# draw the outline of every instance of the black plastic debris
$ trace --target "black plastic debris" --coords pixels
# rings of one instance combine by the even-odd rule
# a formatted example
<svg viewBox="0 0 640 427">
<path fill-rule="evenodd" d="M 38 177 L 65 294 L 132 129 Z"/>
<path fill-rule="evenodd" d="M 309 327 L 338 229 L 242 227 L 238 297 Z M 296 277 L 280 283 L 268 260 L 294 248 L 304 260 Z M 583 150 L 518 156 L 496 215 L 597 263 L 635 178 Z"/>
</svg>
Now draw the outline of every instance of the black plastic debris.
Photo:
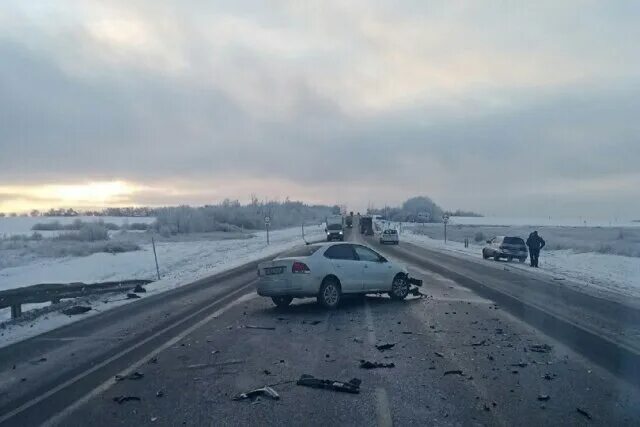
<svg viewBox="0 0 640 427">
<path fill-rule="evenodd" d="M 482 340 L 482 341 L 475 343 L 471 343 L 471 346 L 475 347 L 480 346 L 484 346 L 486 344 L 486 340 Z"/>
<path fill-rule="evenodd" d="M 147 292 L 145 288 L 141 285 L 139 284 L 134 288 L 133 292 L 136 293 L 145 293 Z"/>
<path fill-rule="evenodd" d="M 357 394 L 360 392 L 361 379 L 354 378 L 347 382 L 323 379 L 319 379 L 304 373 L 296 383 L 298 385 L 314 388 L 325 389 L 342 392 Z"/>
<path fill-rule="evenodd" d="M 551 345 L 545 344 L 535 344 L 529 346 L 529 351 L 541 353 L 546 353 L 550 352 L 552 349 Z"/>
<path fill-rule="evenodd" d="M 137 396 L 117 396 L 113 398 L 113 401 L 119 404 L 121 404 L 130 401 L 141 401 L 141 398 Z"/>
<path fill-rule="evenodd" d="M 584 416 L 588 419 L 592 419 L 592 415 L 591 417 L 590 413 L 583 409 L 578 407 L 576 409 L 578 413 Z"/>
<path fill-rule="evenodd" d="M 148 362 L 148 364 L 157 364 L 158 360 L 158 357 L 156 356 L 152 357 Z"/>
<path fill-rule="evenodd" d="M 252 325 L 245 325 L 244 328 L 249 329 L 269 330 L 274 330 L 277 328 L 273 327 L 269 327 Z"/>
<path fill-rule="evenodd" d="M 545 373 L 543 377 L 542 378 L 549 381 L 555 379 L 556 375 L 554 374 Z"/>
<path fill-rule="evenodd" d="M 402 334 L 409 335 L 413 334 L 413 332 L 409 331 L 403 331 Z"/>
<path fill-rule="evenodd" d="M 91 306 L 84 306 L 76 305 L 63 310 L 62 309 L 62 313 L 66 315 L 77 315 L 85 313 L 91 310 Z"/>
<path fill-rule="evenodd" d="M 550 396 L 545 394 L 539 394 L 537 398 L 537 400 L 542 401 L 546 401 L 550 400 Z"/>
<path fill-rule="evenodd" d="M 441 358 L 444 358 L 444 355 L 443 354 L 438 352 L 434 352 L 435 355 Z"/>
<path fill-rule="evenodd" d="M 156 393 L 156 397 L 161 398 L 162 396 L 163 398 L 165 394 L 163 390 L 158 390 Z"/>
<path fill-rule="evenodd" d="M 361 360 L 360 363 L 360 368 L 365 369 L 388 368 L 394 368 L 396 364 L 392 363 L 389 363 L 373 362 L 365 360 Z"/>
<path fill-rule="evenodd" d="M 523 368 L 528 366 L 528 363 L 524 362 L 518 362 L 520 363 L 511 364 L 511 366 L 516 367 L 518 367 Z"/>
<path fill-rule="evenodd" d="M 462 370 L 449 370 L 444 372 L 444 376 L 451 375 L 463 375 L 463 374 Z"/>
<path fill-rule="evenodd" d="M 138 380 L 143 378 L 144 374 L 137 371 L 134 372 L 128 375 L 116 375 L 115 378 L 116 381 L 131 380 Z"/>
<path fill-rule="evenodd" d="M 387 344 L 382 344 L 374 346 L 380 351 L 384 351 L 392 348 L 397 344 L 393 343 L 385 343 Z"/>
<path fill-rule="evenodd" d="M 302 324 L 315 325 L 317 325 L 323 322 L 320 320 L 316 320 L 308 321 L 304 320 L 303 319 Z"/>
<path fill-rule="evenodd" d="M 279 394 L 270 386 L 266 386 L 261 388 L 252 390 L 248 392 L 239 394 L 232 399 L 236 401 L 250 399 L 255 399 L 261 396 L 268 397 L 274 400 L 279 400 L 280 398 Z"/>
<path fill-rule="evenodd" d="M 271 375 L 271 371 L 270 371 L 266 369 L 264 369 L 263 372 L 265 375 Z"/>
<path fill-rule="evenodd" d="M 140 296 L 135 293 L 127 293 L 127 299 L 136 299 L 141 298 Z"/>
</svg>

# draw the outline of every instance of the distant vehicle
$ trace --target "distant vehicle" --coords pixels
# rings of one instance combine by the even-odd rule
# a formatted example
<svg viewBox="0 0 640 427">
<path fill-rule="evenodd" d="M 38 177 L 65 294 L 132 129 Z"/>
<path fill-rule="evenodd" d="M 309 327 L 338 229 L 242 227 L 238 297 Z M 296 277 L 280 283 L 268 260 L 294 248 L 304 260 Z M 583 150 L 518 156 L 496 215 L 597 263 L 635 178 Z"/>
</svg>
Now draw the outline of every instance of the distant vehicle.
<svg viewBox="0 0 640 427">
<path fill-rule="evenodd" d="M 326 217 L 326 225 L 327 241 L 337 240 L 344 241 L 343 219 L 342 215 L 334 215 Z"/>
<path fill-rule="evenodd" d="M 336 307 L 344 294 L 388 293 L 392 299 L 400 300 L 405 298 L 409 292 L 410 283 L 421 287 L 422 282 L 409 277 L 406 267 L 388 260 L 370 248 L 363 245 L 347 243 L 326 243 L 309 245 L 295 249 L 271 261 L 260 263 L 258 267 L 258 277 L 257 292 L 260 296 L 271 297 L 276 306 L 284 307 L 290 304 L 294 298 L 316 297 L 319 303 L 328 308 Z"/>
<path fill-rule="evenodd" d="M 353 217 L 354 216 L 350 215 L 345 218 L 345 223 L 347 228 L 352 228 L 353 226 Z"/>
<path fill-rule="evenodd" d="M 399 237 L 398 233 L 396 229 L 385 229 L 380 235 L 380 243 L 382 244 L 386 244 L 388 243 L 398 245 L 399 243 Z"/>
<path fill-rule="evenodd" d="M 519 237 L 498 236 L 486 241 L 488 242 L 482 250 L 482 255 L 484 259 L 493 258 L 497 261 L 501 258 L 505 258 L 510 261 L 517 258 L 522 264 L 527 258 L 528 254 L 527 248 L 523 239 Z"/>
<path fill-rule="evenodd" d="M 373 229 L 373 221 L 371 216 L 362 216 L 359 221 L 360 231 L 361 234 L 368 235 L 372 235 L 374 234 Z"/>
</svg>

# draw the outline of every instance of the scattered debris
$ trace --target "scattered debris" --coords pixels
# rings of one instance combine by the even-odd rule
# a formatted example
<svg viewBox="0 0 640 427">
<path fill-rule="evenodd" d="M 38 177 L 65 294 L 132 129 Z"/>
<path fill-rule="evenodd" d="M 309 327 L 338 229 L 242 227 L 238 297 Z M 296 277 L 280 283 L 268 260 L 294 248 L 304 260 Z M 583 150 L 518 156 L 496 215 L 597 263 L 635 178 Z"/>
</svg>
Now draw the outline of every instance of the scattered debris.
<svg viewBox="0 0 640 427">
<path fill-rule="evenodd" d="M 116 403 L 121 404 L 128 401 L 141 401 L 141 398 L 137 396 L 117 396 L 112 399 L 116 402 Z"/>
<path fill-rule="evenodd" d="M 361 379 L 354 378 L 347 382 L 335 381 L 333 380 L 319 379 L 304 373 L 296 383 L 298 385 L 314 388 L 328 389 L 336 391 L 356 394 L 360 392 Z"/>
<path fill-rule="evenodd" d="M 266 369 L 262 371 L 264 372 L 263 373 L 266 375 L 271 375 L 271 371 L 270 371 Z"/>
<path fill-rule="evenodd" d="M 126 295 L 128 300 L 129 299 L 136 299 L 141 298 L 140 296 L 135 293 L 128 293 Z"/>
<path fill-rule="evenodd" d="M 85 313 L 91 310 L 91 306 L 84 306 L 76 305 L 63 310 L 62 309 L 62 313 L 66 315 L 76 315 Z"/>
<path fill-rule="evenodd" d="M 165 394 L 163 390 L 158 390 L 156 393 L 156 397 L 160 398 L 165 396 L 163 395 Z"/>
<path fill-rule="evenodd" d="M 381 352 L 392 348 L 397 344 L 393 343 L 388 343 L 386 344 L 376 345 L 375 347 Z"/>
<path fill-rule="evenodd" d="M 537 400 L 542 401 L 546 401 L 550 400 L 550 396 L 545 394 L 539 394 L 537 398 Z"/>
<path fill-rule="evenodd" d="M 520 363 L 511 364 L 511 366 L 523 368 L 528 366 L 528 363 L 524 362 L 518 362 Z"/>
<path fill-rule="evenodd" d="M 553 280 L 560 281 L 566 280 L 564 279 L 566 278 L 559 277 L 553 277 Z"/>
<path fill-rule="evenodd" d="M 136 293 L 145 293 L 147 292 L 145 288 L 141 285 L 139 284 L 134 288 L 133 292 Z"/>
<path fill-rule="evenodd" d="M 363 340 L 362 339 L 358 337 L 354 337 L 353 340 L 354 342 L 359 343 L 363 343 Z"/>
<path fill-rule="evenodd" d="M 529 346 L 529 350 L 533 352 L 543 353 L 547 353 L 551 351 L 553 347 L 547 344 L 535 344 Z"/>
<path fill-rule="evenodd" d="M 435 355 L 439 357 L 444 358 L 444 355 L 438 352 L 434 352 Z"/>
<path fill-rule="evenodd" d="M 592 415 L 591 417 L 590 413 L 583 409 L 578 407 L 577 409 L 576 407 L 577 412 L 584 416 L 588 419 L 592 419 Z"/>
<path fill-rule="evenodd" d="M 555 379 L 556 375 L 557 374 L 553 374 L 545 373 L 545 374 L 542 378 L 549 381 Z"/>
<path fill-rule="evenodd" d="M 252 325 L 245 325 L 244 328 L 248 329 L 252 329 L 269 330 L 274 330 L 277 328 L 273 327 L 268 327 Z"/>
<path fill-rule="evenodd" d="M 237 401 L 241 400 L 257 398 L 259 396 L 265 396 L 270 398 L 274 400 L 279 400 L 280 398 L 279 394 L 270 386 L 265 386 L 265 387 L 249 391 L 249 392 L 239 394 L 232 399 Z"/>
<path fill-rule="evenodd" d="M 316 320 L 308 321 L 304 320 L 303 319 L 302 324 L 316 325 L 322 323 L 322 321 L 320 320 Z"/>
<path fill-rule="evenodd" d="M 480 346 L 484 346 L 486 344 L 486 340 L 483 340 L 477 343 L 471 343 L 471 346 L 475 347 Z"/>
<path fill-rule="evenodd" d="M 131 380 L 138 380 L 143 378 L 144 374 L 137 371 L 134 372 L 128 375 L 116 375 L 115 378 L 116 381 Z"/>
<path fill-rule="evenodd" d="M 156 356 L 152 357 L 148 362 L 148 364 L 157 364 L 158 360 L 158 357 Z"/>
<path fill-rule="evenodd" d="M 155 417 L 151 417 L 150 420 L 152 422 L 154 422 L 159 418 Z"/>
<path fill-rule="evenodd" d="M 493 361 L 494 359 L 495 358 L 491 355 L 488 355 L 487 358 L 488 360 Z"/>
<path fill-rule="evenodd" d="M 499 335 L 503 334 L 503 329 L 501 328 L 496 328 L 495 330 L 495 334 Z"/>
<path fill-rule="evenodd" d="M 451 375 L 463 375 L 463 374 L 462 370 L 449 370 L 444 372 L 444 376 Z"/>
<path fill-rule="evenodd" d="M 365 369 L 388 368 L 394 368 L 396 364 L 392 363 L 388 363 L 374 362 L 364 360 L 360 360 L 360 368 Z"/>
<path fill-rule="evenodd" d="M 409 335 L 413 333 L 414 332 L 408 331 L 403 331 L 402 334 Z"/>
<path fill-rule="evenodd" d="M 39 358 L 41 359 L 31 361 L 30 364 L 35 365 L 36 365 L 43 362 L 47 361 L 47 358 L 45 357 Z"/>
</svg>

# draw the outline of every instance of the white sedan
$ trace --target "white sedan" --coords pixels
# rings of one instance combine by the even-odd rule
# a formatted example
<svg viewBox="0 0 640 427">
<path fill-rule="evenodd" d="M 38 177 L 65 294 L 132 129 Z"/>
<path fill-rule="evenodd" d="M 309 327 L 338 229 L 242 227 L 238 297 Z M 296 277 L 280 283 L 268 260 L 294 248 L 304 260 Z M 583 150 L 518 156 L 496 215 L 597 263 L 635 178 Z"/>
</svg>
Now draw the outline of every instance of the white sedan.
<svg viewBox="0 0 640 427">
<path fill-rule="evenodd" d="M 388 260 L 370 248 L 359 244 L 349 243 L 327 243 L 309 245 L 295 249 L 271 261 L 260 263 L 258 267 L 258 276 L 257 293 L 262 296 L 270 297 L 278 307 L 288 306 L 295 297 L 317 297 L 319 303 L 332 309 L 337 306 L 343 294 L 388 293 L 392 299 L 404 299 L 409 292 L 409 283 L 422 284 L 418 280 L 410 279 L 404 266 Z"/>
</svg>

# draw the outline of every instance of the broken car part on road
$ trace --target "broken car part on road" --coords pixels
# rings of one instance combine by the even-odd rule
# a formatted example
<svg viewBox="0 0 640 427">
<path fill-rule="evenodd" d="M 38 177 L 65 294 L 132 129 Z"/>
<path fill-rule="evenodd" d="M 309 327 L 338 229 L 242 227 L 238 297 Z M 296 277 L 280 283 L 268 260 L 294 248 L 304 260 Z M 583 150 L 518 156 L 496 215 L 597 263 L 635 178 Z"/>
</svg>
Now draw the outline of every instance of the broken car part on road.
<svg viewBox="0 0 640 427">
<path fill-rule="evenodd" d="M 252 390 L 248 392 L 239 394 L 232 399 L 240 402 L 240 400 L 253 399 L 259 396 L 265 396 L 270 398 L 274 400 L 279 400 L 280 398 L 279 394 L 270 386 L 266 386 L 261 388 Z"/>
<path fill-rule="evenodd" d="M 333 380 L 319 379 L 304 373 L 296 383 L 298 385 L 314 388 L 327 389 L 342 392 L 357 394 L 360 392 L 361 379 L 354 378 L 347 382 L 335 381 Z"/>
</svg>

